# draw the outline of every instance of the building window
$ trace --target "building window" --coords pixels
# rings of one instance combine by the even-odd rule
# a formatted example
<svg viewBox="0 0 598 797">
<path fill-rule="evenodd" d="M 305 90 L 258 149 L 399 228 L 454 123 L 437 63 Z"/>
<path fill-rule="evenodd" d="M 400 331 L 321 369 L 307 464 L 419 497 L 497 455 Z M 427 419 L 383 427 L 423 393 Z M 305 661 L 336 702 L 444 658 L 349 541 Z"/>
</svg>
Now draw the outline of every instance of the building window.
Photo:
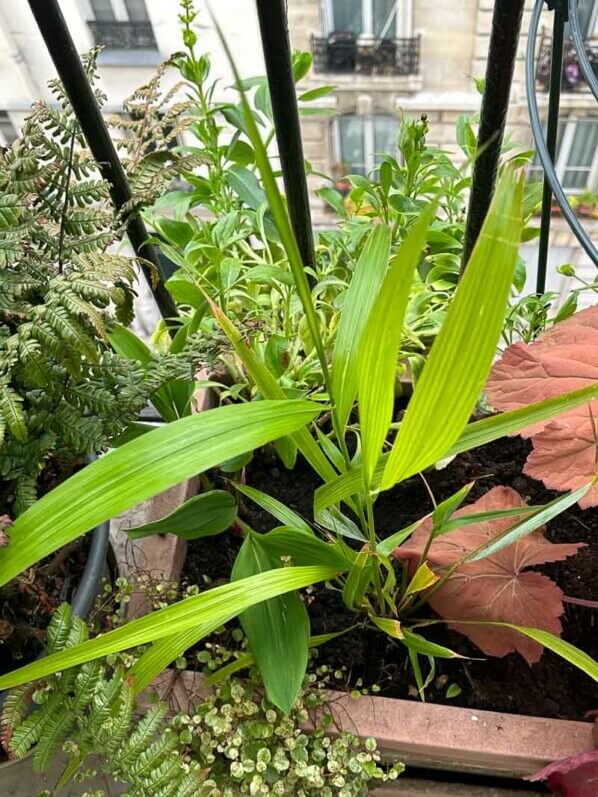
<svg viewBox="0 0 598 797">
<path fill-rule="evenodd" d="M 156 49 L 156 43 L 151 23 L 144 0 L 87 0 L 88 23 L 94 36 L 95 43 L 109 48 L 122 50 L 137 49 Z"/>
<path fill-rule="evenodd" d="M 365 176 L 374 172 L 385 154 L 389 154 L 395 157 L 397 150 L 397 138 L 399 127 L 398 121 L 395 117 L 384 115 L 364 116 L 350 114 L 339 117 L 336 121 L 335 130 L 336 170 L 341 174 L 359 174 Z"/>
<path fill-rule="evenodd" d="M 335 33 L 348 33 L 356 37 L 364 35 L 380 39 L 411 36 L 412 0 L 324 0 L 325 33 L 329 35 Z"/>
<path fill-rule="evenodd" d="M 17 132 L 7 112 L 5 111 L 0 111 L 0 144 L 7 146 L 13 143 L 18 136 Z"/>
<path fill-rule="evenodd" d="M 559 123 L 555 167 L 559 179 L 565 191 L 570 194 L 581 193 L 587 190 L 598 191 L 598 117 L 579 120 L 564 120 Z M 541 179 L 543 174 L 540 162 L 537 155 L 530 170 L 532 176 L 536 179 Z"/>
<path fill-rule="evenodd" d="M 581 33 L 584 39 L 589 39 L 598 34 L 598 2 L 595 0 L 578 0 L 578 16 Z M 571 36 L 570 24 L 567 23 L 565 29 L 565 36 Z"/>
</svg>

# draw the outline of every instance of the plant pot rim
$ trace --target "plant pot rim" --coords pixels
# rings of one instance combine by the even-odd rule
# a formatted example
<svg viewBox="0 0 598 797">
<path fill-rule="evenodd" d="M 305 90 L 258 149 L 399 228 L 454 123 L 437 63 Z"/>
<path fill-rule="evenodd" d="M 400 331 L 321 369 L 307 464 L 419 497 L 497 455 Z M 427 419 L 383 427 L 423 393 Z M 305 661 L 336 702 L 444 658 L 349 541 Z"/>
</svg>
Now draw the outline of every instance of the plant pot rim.
<svg viewBox="0 0 598 797">
<path fill-rule="evenodd" d="M 374 737 L 385 760 L 403 762 L 409 767 L 508 778 L 519 778 L 536 772 L 554 761 L 595 749 L 594 723 L 564 720 L 465 708 L 376 696 L 352 697 L 346 692 L 329 691 L 330 702 L 327 707 L 335 719 L 331 727 L 338 732 L 349 731 L 362 738 Z M 178 710 L 190 711 L 194 702 L 206 695 L 205 677 L 198 671 L 169 669 L 155 683 L 154 690 Z"/>
</svg>

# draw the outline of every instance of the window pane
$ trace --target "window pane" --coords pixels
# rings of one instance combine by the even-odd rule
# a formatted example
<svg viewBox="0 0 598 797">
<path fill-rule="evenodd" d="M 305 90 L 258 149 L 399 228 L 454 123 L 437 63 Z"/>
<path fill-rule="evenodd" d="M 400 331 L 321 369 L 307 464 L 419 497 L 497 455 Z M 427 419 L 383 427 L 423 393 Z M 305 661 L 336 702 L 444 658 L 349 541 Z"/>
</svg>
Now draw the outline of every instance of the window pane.
<svg viewBox="0 0 598 797">
<path fill-rule="evenodd" d="M 396 0 L 372 0 L 373 4 L 373 18 L 374 30 L 373 32 L 376 37 L 380 38 L 386 27 L 385 38 L 391 39 L 395 37 L 396 29 Z M 392 12 L 392 18 L 389 24 L 387 24 L 390 17 Z"/>
<path fill-rule="evenodd" d="M 598 148 L 598 120 L 578 122 L 577 123 L 563 181 L 564 188 L 582 190 L 586 188 L 595 155 Z"/>
<path fill-rule="evenodd" d="M 592 32 L 590 29 L 590 24 L 594 15 L 594 6 L 595 0 L 578 0 L 577 12 L 582 36 L 592 37 Z M 565 28 L 565 35 L 570 36 L 571 34 L 571 28 L 568 22 Z"/>
<path fill-rule="evenodd" d="M 355 115 L 347 115 L 339 118 L 338 122 L 339 126 L 340 146 L 340 159 L 343 171 L 347 173 L 355 173 L 365 175 L 364 142 L 364 136 L 363 119 Z"/>
<path fill-rule="evenodd" d="M 390 155 L 396 158 L 397 145 L 398 121 L 395 117 L 378 116 L 374 118 L 374 148 L 373 159 L 376 166 L 380 163 L 384 155 Z"/>
<path fill-rule="evenodd" d="M 0 136 L 6 145 L 11 144 L 17 137 L 17 133 L 13 125 L 7 112 L 3 111 L 0 111 Z"/>
<path fill-rule="evenodd" d="M 112 7 L 111 0 L 91 0 L 91 5 L 95 20 L 100 21 L 115 21 L 115 15 Z"/>
<path fill-rule="evenodd" d="M 333 32 L 351 32 L 358 36 L 362 31 L 362 0 L 333 0 Z"/>
<path fill-rule="evenodd" d="M 139 22 L 147 22 L 149 19 L 145 3 L 145 0 L 125 0 L 125 3 L 128 15 L 130 21 Z"/>
</svg>

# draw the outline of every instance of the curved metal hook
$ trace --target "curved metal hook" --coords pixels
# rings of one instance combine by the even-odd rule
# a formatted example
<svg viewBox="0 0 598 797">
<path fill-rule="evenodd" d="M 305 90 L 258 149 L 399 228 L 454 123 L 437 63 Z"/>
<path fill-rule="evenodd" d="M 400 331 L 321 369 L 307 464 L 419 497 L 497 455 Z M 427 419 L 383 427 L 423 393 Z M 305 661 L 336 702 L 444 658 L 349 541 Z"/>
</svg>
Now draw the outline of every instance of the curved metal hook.
<svg viewBox="0 0 598 797">
<path fill-rule="evenodd" d="M 596 100 L 598 101 L 598 79 L 594 73 L 592 66 L 587 54 L 579 25 L 578 8 L 576 0 L 568 0 L 568 11 L 569 21 L 580 67 L 583 75 Z"/>
<path fill-rule="evenodd" d="M 531 125 L 534 139 L 539 158 L 554 195 L 570 227 L 580 244 L 594 264 L 598 267 L 598 251 L 587 233 L 579 221 L 564 192 L 547 149 L 543 134 L 536 96 L 535 65 L 536 59 L 536 43 L 542 9 L 544 4 L 544 0 L 536 0 L 529 29 L 526 57 L 526 91 Z"/>
</svg>

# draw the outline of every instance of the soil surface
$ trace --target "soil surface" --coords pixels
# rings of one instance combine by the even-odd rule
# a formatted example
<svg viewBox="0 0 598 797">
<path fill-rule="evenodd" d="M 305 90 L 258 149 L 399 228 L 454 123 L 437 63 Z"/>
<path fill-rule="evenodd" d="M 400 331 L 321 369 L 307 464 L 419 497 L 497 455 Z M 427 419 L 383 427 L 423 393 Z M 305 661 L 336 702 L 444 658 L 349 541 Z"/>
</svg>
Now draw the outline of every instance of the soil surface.
<svg viewBox="0 0 598 797">
<path fill-rule="evenodd" d="M 598 691 L 592 679 L 547 650 L 539 662 L 531 667 L 516 653 L 500 659 L 486 659 L 467 639 L 439 624 L 425 630 L 426 637 L 471 658 L 467 661 L 437 659 L 435 676 L 425 693 L 427 701 L 537 716 L 581 720 L 588 711 L 598 709 Z M 467 502 L 473 502 L 495 485 L 507 485 L 518 491 L 531 504 L 543 504 L 558 495 L 521 473 L 531 445 L 518 437 L 504 439 L 459 456 L 446 469 L 426 472 L 426 480 L 437 501 L 445 500 L 469 481 L 476 480 Z M 318 661 L 336 667 L 347 666 L 347 686 L 378 684 L 383 696 L 419 699 L 404 647 L 379 632 L 361 627 L 321 647 Z M 583 542 L 587 544 L 575 557 L 540 568 L 570 597 L 598 601 L 598 509 L 582 511 L 576 506 L 549 523 L 547 537 L 554 542 Z M 293 471 L 285 471 L 267 451 L 257 455 L 247 469 L 247 482 L 279 499 L 307 518 L 312 518 L 313 491 L 320 483 L 307 464 L 300 460 Z M 431 498 L 420 475 L 379 496 L 375 509 L 378 533 L 388 535 L 431 511 Z M 226 582 L 242 539 L 230 531 L 227 535 L 190 543 L 184 577 L 188 582 L 201 584 L 206 574 L 214 583 Z M 346 610 L 338 593 L 319 585 L 307 595 L 313 635 L 337 631 L 355 624 L 355 616 Z M 598 660 L 598 611 L 565 603 L 563 637 Z M 267 531 L 278 523 L 247 500 L 243 519 L 256 530 Z M 446 697 L 449 685 L 452 693 L 462 690 L 456 697 Z"/>
<path fill-rule="evenodd" d="M 84 537 L 75 541 L 25 572 L 8 584 L 0 588 L 0 675 L 34 660 L 42 650 L 46 634 L 46 629 L 54 610 L 64 601 L 70 601 L 79 583 L 86 563 L 89 540 Z M 6 530 L 10 536 L 10 527 Z"/>
</svg>

